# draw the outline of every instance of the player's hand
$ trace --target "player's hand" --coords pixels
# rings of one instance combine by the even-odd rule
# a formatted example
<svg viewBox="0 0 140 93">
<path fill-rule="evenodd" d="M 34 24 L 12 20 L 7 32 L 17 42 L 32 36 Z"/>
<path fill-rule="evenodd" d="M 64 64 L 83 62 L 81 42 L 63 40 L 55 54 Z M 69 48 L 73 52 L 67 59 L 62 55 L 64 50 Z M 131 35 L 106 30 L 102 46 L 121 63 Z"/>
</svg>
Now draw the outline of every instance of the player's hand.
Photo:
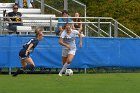
<svg viewBox="0 0 140 93">
<path fill-rule="evenodd" d="M 71 49 L 70 45 L 66 45 L 66 47 L 70 50 Z"/>
<path fill-rule="evenodd" d="M 29 52 L 30 51 L 26 51 L 25 55 L 27 56 Z"/>
</svg>

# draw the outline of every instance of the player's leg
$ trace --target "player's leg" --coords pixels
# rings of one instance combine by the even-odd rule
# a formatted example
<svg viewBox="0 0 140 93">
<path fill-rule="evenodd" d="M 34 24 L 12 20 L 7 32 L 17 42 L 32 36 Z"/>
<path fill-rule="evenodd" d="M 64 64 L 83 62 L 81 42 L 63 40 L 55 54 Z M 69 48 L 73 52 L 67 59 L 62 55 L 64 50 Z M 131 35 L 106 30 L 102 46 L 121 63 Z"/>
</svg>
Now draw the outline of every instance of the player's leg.
<svg viewBox="0 0 140 93">
<path fill-rule="evenodd" d="M 17 76 L 18 74 L 22 74 L 24 72 L 26 72 L 24 71 L 28 68 L 31 69 L 32 69 L 36 66 L 35 65 L 33 61 L 30 57 L 28 57 L 24 59 L 21 59 L 22 69 L 18 69 L 14 74 L 13 76 Z M 30 65 L 27 65 L 28 64 Z M 28 66 L 28 67 L 27 67 L 27 66 Z"/>
<path fill-rule="evenodd" d="M 67 64 L 66 59 L 67 61 L 67 57 L 62 57 L 62 60 L 63 66 L 59 73 L 59 76 L 62 76 L 62 73 L 66 70 Z"/>
<path fill-rule="evenodd" d="M 74 55 L 73 54 L 69 54 L 66 60 L 66 63 L 64 64 L 65 66 L 64 65 L 65 70 L 63 71 L 67 71 L 66 70 L 69 66 L 74 57 Z"/>
<path fill-rule="evenodd" d="M 67 64 L 66 59 L 67 61 L 68 51 L 70 50 L 66 49 L 62 49 L 62 60 L 63 66 L 59 73 L 59 76 L 62 76 L 62 74 L 66 69 Z"/>
<path fill-rule="evenodd" d="M 69 54 L 66 61 L 68 65 L 69 64 L 70 64 L 74 57 L 74 55 L 73 54 Z"/>
<path fill-rule="evenodd" d="M 64 65 L 66 63 L 67 57 L 62 56 L 62 64 Z"/>
<path fill-rule="evenodd" d="M 27 56 L 26 54 L 26 50 L 22 49 L 19 53 L 19 54 L 21 61 L 21 62 L 23 69 L 24 70 L 28 68 L 32 68 L 36 66 L 35 65 L 31 57 L 30 58 L 30 53 L 28 52 Z M 30 65 L 27 65 L 28 64 Z"/>
<path fill-rule="evenodd" d="M 25 59 L 21 60 L 21 62 L 23 71 L 24 69 L 25 71 L 26 67 L 27 64 Z"/>
<path fill-rule="evenodd" d="M 68 56 L 66 60 L 66 64 L 65 62 L 66 65 L 65 70 L 68 68 L 75 55 L 76 51 L 76 49 L 72 49 L 74 50 L 70 50 L 68 53 Z"/>
<path fill-rule="evenodd" d="M 59 76 L 62 76 L 62 73 L 63 71 L 64 73 L 69 66 L 74 57 L 76 51 L 75 50 L 73 51 L 70 50 L 67 57 L 64 65 L 62 69 L 59 74 Z M 61 71 L 62 71 L 62 72 L 61 72 Z"/>
<path fill-rule="evenodd" d="M 20 60 L 22 65 L 22 69 L 18 69 L 13 75 L 13 76 L 17 76 L 18 74 L 22 74 L 24 71 L 27 64 L 25 60 L 26 59 L 22 59 Z"/>
<path fill-rule="evenodd" d="M 66 62 L 69 50 L 67 49 L 62 49 L 62 64 L 64 65 Z"/>
<path fill-rule="evenodd" d="M 21 49 L 19 53 L 20 61 L 22 65 L 22 69 L 18 69 L 13 75 L 14 76 L 18 76 L 16 75 L 20 74 L 24 72 L 23 70 L 27 69 L 26 68 L 27 63 L 26 62 L 29 57 L 29 52 L 26 56 L 26 50 L 25 49 Z"/>
<path fill-rule="evenodd" d="M 65 62 L 65 65 L 64 63 L 63 67 L 59 73 L 59 76 L 62 76 L 62 73 L 66 71 L 66 70 L 70 64 L 74 57 L 74 55 L 73 54 L 69 54 L 67 55 L 69 56 L 64 58 Z"/>
<path fill-rule="evenodd" d="M 65 63 L 63 66 L 63 67 L 59 73 L 59 76 L 62 76 L 62 73 L 65 72 L 68 67 L 73 59 L 76 51 L 76 49 L 72 49 L 74 50 L 69 50 L 64 52 L 63 54 L 63 58 L 65 59 L 62 59 L 66 62 Z M 68 57 L 64 58 L 66 55 Z"/>
<path fill-rule="evenodd" d="M 35 65 L 31 57 L 27 58 L 25 59 L 27 60 L 25 60 L 27 64 L 26 66 L 26 70 L 28 68 L 32 70 L 34 70 L 32 69 L 36 66 Z"/>
<path fill-rule="evenodd" d="M 76 49 L 73 49 L 68 52 L 68 56 L 67 60 L 66 60 L 68 64 L 70 64 L 74 57 L 76 52 Z"/>
</svg>

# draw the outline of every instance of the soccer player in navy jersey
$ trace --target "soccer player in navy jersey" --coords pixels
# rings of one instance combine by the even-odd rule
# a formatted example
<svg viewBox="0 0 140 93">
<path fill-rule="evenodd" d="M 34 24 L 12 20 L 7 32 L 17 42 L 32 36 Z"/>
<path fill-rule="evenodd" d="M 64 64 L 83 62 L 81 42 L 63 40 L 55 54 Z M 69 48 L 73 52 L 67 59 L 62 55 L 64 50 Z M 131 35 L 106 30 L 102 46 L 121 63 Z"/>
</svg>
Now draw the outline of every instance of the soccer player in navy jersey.
<svg viewBox="0 0 140 93">
<path fill-rule="evenodd" d="M 22 69 L 18 69 L 13 75 L 14 76 L 18 76 L 16 75 L 21 74 L 25 71 L 23 70 L 26 70 L 27 66 L 29 66 L 27 67 L 32 69 L 36 66 L 35 65 L 31 57 L 30 56 L 31 52 L 32 53 L 34 49 L 38 44 L 40 40 L 41 41 L 44 35 L 42 32 L 43 30 L 43 28 L 39 27 L 37 29 L 36 27 L 35 34 L 36 32 L 36 37 L 31 39 L 26 43 L 24 44 L 22 49 L 20 50 L 19 55 L 22 66 Z"/>
</svg>

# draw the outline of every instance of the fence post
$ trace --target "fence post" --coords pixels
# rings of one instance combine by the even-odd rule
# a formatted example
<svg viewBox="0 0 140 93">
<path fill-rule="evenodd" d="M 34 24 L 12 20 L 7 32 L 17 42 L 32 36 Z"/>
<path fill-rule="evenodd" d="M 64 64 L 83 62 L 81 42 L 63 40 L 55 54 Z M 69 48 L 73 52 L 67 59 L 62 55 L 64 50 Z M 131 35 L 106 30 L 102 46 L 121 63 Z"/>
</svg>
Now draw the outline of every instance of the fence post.
<svg viewBox="0 0 140 93">
<path fill-rule="evenodd" d="M 118 37 L 118 25 L 117 21 L 115 21 L 114 26 L 114 37 Z"/>
<path fill-rule="evenodd" d="M 64 10 L 68 10 L 68 0 L 64 0 Z"/>
<path fill-rule="evenodd" d="M 41 0 L 41 14 L 44 14 L 44 0 Z"/>
<path fill-rule="evenodd" d="M 0 33 L 2 36 L 2 18 L 0 18 Z"/>
<path fill-rule="evenodd" d="M 109 35 L 111 39 L 112 35 L 112 32 L 111 29 L 112 31 L 111 26 L 111 22 L 109 25 Z"/>
<path fill-rule="evenodd" d="M 50 31 L 52 35 L 52 18 L 50 16 Z"/>
<path fill-rule="evenodd" d="M 99 38 L 101 33 L 100 30 L 100 18 L 98 18 L 98 36 Z"/>
<path fill-rule="evenodd" d="M 84 69 L 84 73 L 86 74 L 87 73 L 87 69 L 85 67 Z"/>
<path fill-rule="evenodd" d="M 89 35 L 89 31 L 87 27 L 86 30 L 86 35 L 84 35 L 88 37 Z"/>
<path fill-rule="evenodd" d="M 8 70 L 9 75 L 11 75 L 11 67 L 9 67 Z"/>
<path fill-rule="evenodd" d="M 89 36 L 88 35 L 86 32 L 87 28 L 86 30 L 87 26 L 87 24 L 85 23 L 85 36 Z M 86 4 L 85 6 L 85 21 L 86 23 Z"/>
</svg>

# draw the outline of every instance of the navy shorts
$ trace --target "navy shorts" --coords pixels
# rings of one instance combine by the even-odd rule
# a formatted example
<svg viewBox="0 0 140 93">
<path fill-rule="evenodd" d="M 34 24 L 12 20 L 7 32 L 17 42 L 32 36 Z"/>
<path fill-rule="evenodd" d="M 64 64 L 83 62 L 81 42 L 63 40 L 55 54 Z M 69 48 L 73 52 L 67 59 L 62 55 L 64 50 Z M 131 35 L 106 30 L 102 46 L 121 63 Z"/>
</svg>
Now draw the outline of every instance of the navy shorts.
<svg viewBox="0 0 140 93">
<path fill-rule="evenodd" d="M 21 59 L 25 59 L 31 57 L 29 56 L 30 54 L 29 51 L 27 55 L 24 54 L 26 54 L 26 50 L 25 49 L 21 49 L 19 53 L 20 60 Z"/>
</svg>

